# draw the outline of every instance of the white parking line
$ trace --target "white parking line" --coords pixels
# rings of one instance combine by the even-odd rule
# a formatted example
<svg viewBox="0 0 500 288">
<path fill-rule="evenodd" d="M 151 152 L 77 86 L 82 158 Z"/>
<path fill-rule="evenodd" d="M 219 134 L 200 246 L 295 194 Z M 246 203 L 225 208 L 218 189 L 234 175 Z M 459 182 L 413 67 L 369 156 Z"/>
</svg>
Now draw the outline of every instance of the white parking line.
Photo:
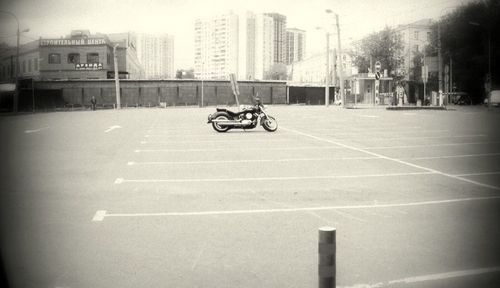
<svg viewBox="0 0 500 288">
<path fill-rule="evenodd" d="M 340 157 L 324 158 L 326 157 L 318 158 L 293 158 L 271 159 L 255 159 L 233 160 L 215 160 L 193 161 L 149 161 L 141 162 L 131 161 L 127 162 L 127 166 L 140 165 L 164 165 L 201 164 L 217 164 L 240 163 L 251 163 L 270 162 L 274 163 L 279 162 L 290 162 L 313 161 L 320 161 L 343 160 L 365 160 L 382 159 L 378 157 L 367 156 L 363 157 Z"/>
<path fill-rule="evenodd" d="M 137 153 L 158 152 L 205 152 L 228 151 L 242 151 L 241 146 L 236 148 L 203 148 L 181 149 L 137 149 L 133 151 Z M 305 146 L 301 147 L 275 147 L 271 148 L 267 147 L 257 148 L 245 148 L 245 151 L 275 151 L 296 150 L 309 150 L 322 149 L 326 150 L 333 149 L 343 149 L 343 147 L 321 146 Z"/>
<path fill-rule="evenodd" d="M 392 149 L 396 149 L 415 148 L 436 147 L 456 146 L 471 145 L 481 145 L 496 144 L 500 143 L 500 142 L 466 142 L 462 143 L 449 143 L 435 144 L 413 145 L 404 145 L 388 146 L 384 146 L 364 147 L 359 149 L 370 150 L 375 150 Z M 331 143 L 333 144 L 337 143 L 335 142 L 336 143 Z"/>
<path fill-rule="evenodd" d="M 142 141 L 139 143 L 144 144 L 171 144 L 194 143 L 260 143 L 281 142 L 287 142 L 294 141 L 294 139 L 270 139 L 266 140 L 246 139 L 238 139 L 232 140 L 228 139 L 210 140 L 200 140 L 194 139 L 192 140 L 182 140 L 176 141 L 178 140 L 164 141 Z"/>
<path fill-rule="evenodd" d="M 436 156 L 420 157 L 416 157 L 400 158 L 400 160 L 405 160 L 403 159 L 410 160 L 424 160 L 439 159 L 458 158 L 463 158 L 482 157 L 496 156 L 500 155 L 500 153 L 481 153 L 479 154 L 464 154 L 454 155 Z M 459 176 L 461 175 L 457 175 L 455 176 Z"/>
<path fill-rule="evenodd" d="M 492 172 L 487 172 L 473 173 L 459 174 L 455 176 L 463 177 L 472 176 L 491 175 L 496 175 L 500 174 L 500 171 L 496 171 Z"/>
<path fill-rule="evenodd" d="M 395 134 L 399 135 L 404 134 L 411 134 L 420 133 L 420 132 L 429 134 L 430 133 L 442 133 L 449 132 L 449 130 L 413 130 L 408 131 L 406 128 L 403 132 L 403 130 L 389 129 L 379 129 L 379 131 L 376 129 L 369 128 L 370 131 L 366 131 L 362 129 L 353 129 L 348 131 L 350 132 L 338 132 L 338 131 L 334 133 L 322 133 L 322 135 L 326 135 L 327 136 L 331 135 L 338 136 L 340 135 L 345 136 L 359 135 L 361 133 L 364 135 L 370 135 L 377 136 L 391 134 Z M 286 129 L 281 129 L 284 130 Z"/>
<path fill-rule="evenodd" d="M 369 209 L 391 208 L 400 207 L 406 207 L 432 205 L 447 204 L 474 201 L 495 200 L 500 199 L 500 196 L 492 196 L 488 197 L 477 197 L 461 198 L 438 200 L 414 202 L 362 205 L 329 206 L 311 207 L 284 208 L 244 210 L 226 210 L 204 211 L 180 212 L 168 212 L 146 213 L 109 213 L 105 210 L 98 210 L 91 221 L 98 222 L 102 221 L 107 217 L 159 217 L 182 216 L 198 216 L 221 215 L 233 215 L 256 214 L 284 213 L 317 211 L 340 210 Z"/>
<path fill-rule="evenodd" d="M 148 133 L 143 137 L 168 137 L 172 138 L 173 137 L 177 138 L 204 137 L 211 137 L 215 139 L 219 139 L 223 136 L 225 139 L 251 135 L 251 134 L 256 135 L 262 136 L 265 131 L 237 131 L 239 132 L 234 132 L 220 133 L 214 132 L 198 134 L 180 133 L 182 134 L 160 133 Z M 285 135 L 289 136 L 291 135 L 286 133 L 280 132 L 281 135 Z M 272 135 L 267 135 L 268 138 L 272 138 Z"/>
<path fill-rule="evenodd" d="M 367 150 L 370 148 L 359 148 L 341 143 L 336 141 L 319 137 L 298 131 L 282 127 L 282 129 L 302 135 L 316 140 L 333 144 L 337 146 L 345 147 L 345 148 L 356 151 L 363 152 L 370 155 L 383 158 L 390 161 L 406 165 L 411 167 L 416 168 L 441 175 L 447 177 L 470 183 L 475 185 L 492 189 L 500 191 L 500 187 L 495 186 L 479 182 L 458 176 L 446 173 L 430 168 L 404 161 L 399 159 L 393 158 L 380 154 L 373 152 Z"/>
<path fill-rule="evenodd" d="M 258 135 L 259 138 L 264 139 L 274 140 L 273 135 L 269 133 L 271 135 L 266 135 L 261 133 L 255 132 L 242 132 L 238 133 L 223 133 L 215 134 L 211 133 L 203 134 L 145 134 L 144 137 L 146 138 L 163 139 L 167 138 L 170 140 L 176 140 L 187 141 L 193 139 L 194 141 L 205 140 L 212 140 L 210 139 L 219 140 L 226 140 L 230 141 L 234 139 L 244 139 L 248 140 L 249 134 L 252 133 L 256 133 L 253 135 Z M 281 136 L 285 136 L 289 137 L 297 135 L 291 134 L 286 134 L 282 133 Z M 248 138 L 241 138 L 246 137 Z"/>
<path fill-rule="evenodd" d="M 388 140 L 394 140 L 413 139 L 438 139 L 457 138 L 470 138 L 481 137 L 485 137 L 488 135 L 482 134 L 472 134 L 470 135 L 455 135 L 435 136 L 424 136 L 400 137 L 383 137 L 383 139 Z"/>
<path fill-rule="evenodd" d="M 129 183 L 183 183 L 206 182 L 238 182 L 245 181 L 243 182 L 262 181 L 278 181 L 289 180 L 332 179 L 355 178 L 391 177 L 402 176 L 424 175 L 437 174 L 433 172 L 411 172 L 409 173 L 397 173 L 375 174 L 347 175 L 338 175 L 316 176 L 304 176 L 276 177 L 265 177 L 231 178 L 208 178 L 166 179 L 131 179 L 117 178 L 114 183 L 116 184 Z"/>
<path fill-rule="evenodd" d="M 113 125 L 115 126 L 110 126 L 109 128 L 104 131 L 104 133 L 107 133 L 112 131 L 113 130 L 117 129 L 122 128 L 122 127 L 118 125 Z"/>
<path fill-rule="evenodd" d="M 44 127 L 37 129 L 30 130 L 26 130 L 23 132 L 27 134 L 39 132 L 50 128 L 47 126 L 45 127 Z"/>
<path fill-rule="evenodd" d="M 351 286 L 341 286 L 338 288 L 373 288 L 394 287 L 391 285 L 400 284 L 404 284 L 425 282 L 439 280 L 462 277 L 479 275 L 489 273 L 493 273 L 500 272 L 500 266 L 495 266 L 497 267 L 492 267 L 475 269 L 455 271 L 443 273 L 423 275 L 414 277 L 411 277 L 372 284 L 358 284 Z"/>
</svg>

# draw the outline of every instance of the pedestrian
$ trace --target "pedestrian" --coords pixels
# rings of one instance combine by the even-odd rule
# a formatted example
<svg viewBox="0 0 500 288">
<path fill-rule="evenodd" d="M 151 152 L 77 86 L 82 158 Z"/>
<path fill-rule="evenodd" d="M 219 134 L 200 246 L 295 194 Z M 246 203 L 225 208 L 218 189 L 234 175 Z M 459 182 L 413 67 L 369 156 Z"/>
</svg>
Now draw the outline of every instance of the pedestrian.
<svg viewBox="0 0 500 288">
<path fill-rule="evenodd" d="M 96 104 L 97 102 L 94 96 L 92 96 L 91 101 L 92 106 L 92 110 L 95 111 L 96 109 Z"/>
</svg>

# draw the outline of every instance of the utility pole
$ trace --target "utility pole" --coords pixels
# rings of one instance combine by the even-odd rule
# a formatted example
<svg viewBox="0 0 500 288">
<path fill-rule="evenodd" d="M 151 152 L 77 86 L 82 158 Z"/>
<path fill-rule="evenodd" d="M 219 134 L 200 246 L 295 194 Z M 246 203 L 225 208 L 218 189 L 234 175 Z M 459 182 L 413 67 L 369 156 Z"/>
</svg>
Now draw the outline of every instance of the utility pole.
<svg viewBox="0 0 500 288">
<path fill-rule="evenodd" d="M 202 61 L 202 65 L 201 78 L 201 107 L 204 107 L 204 79 L 203 81 L 204 75 L 204 61 Z"/>
<path fill-rule="evenodd" d="M 334 47 L 332 55 L 333 60 L 332 58 L 333 65 L 332 70 L 332 86 L 336 87 L 337 85 L 337 79 L 336 81 L 337 74 L 336 70 L 337 64 L 337 52 L 335 48 Z"/>
<path fill-rule="evenodd" d="M 338 49 L 339 61 L 340 67 L 339 71 L 340 91 L 342 103 L 342 107 L 345 108 L 345 97 L 344 88 L 343 69 L 343 62 L 341 46 L 341 39 L 340 32 L 339 17 L 337 13 L 336 16 L 337 31 L 338 41 Z"/>
<path fill-rule="evenodd" d="M 19 83 L 18 84 L 19 78 L 19 72 L 20 64 L 19 66 L 20 46 L 20 32 L 19 23 L 16 16 L 17 26 L 17 38 L 16 55 L 17 53 L 16 60 L 16 67 L 15 82 L 16 86 L 15 93 L 13 101 L 13 112 L 16 113 L 18 112 L 19 94 L 20 94 Z"/>
<path fill-rule="evenodd" d="M 121 109 L 120 89 L 118 71 L 118 64 L 117 55 L 116 51 L 119 44 L 115 44 L 113 48 L 114 60 L 114 74 L 116 94 L 117 109 Z"/>
<path fill-rule="evenodd" d="M 492 107 L 491 106 L 491 94 L 493 81 L 493 77 L 491 69 L 491 24 L 490 27 L 488 29 L 488 73 L 489 79 L 488 94 L 487 98 L 488 100 L 488 108 Z"/>
<path fill-rule="evenodd" d="M 330 75 L 329 54 L 330 49 L 329 48 L 329 33 L 330 32 L 326 31 L 326 66 L 325 85 L 325 106 L 328 107 L 329 105 L 329 79 Z"/>
<path fill-rule="evenodd" d="M 438 23 L 438 69 L 438 87 L 439 95 L 440 99 L 441 99 L 443 91 L 443 83 L 442 66 L 443 62 L 442 60 L 441 41 L 441 26 L 439 22 Z"/>
</svg>

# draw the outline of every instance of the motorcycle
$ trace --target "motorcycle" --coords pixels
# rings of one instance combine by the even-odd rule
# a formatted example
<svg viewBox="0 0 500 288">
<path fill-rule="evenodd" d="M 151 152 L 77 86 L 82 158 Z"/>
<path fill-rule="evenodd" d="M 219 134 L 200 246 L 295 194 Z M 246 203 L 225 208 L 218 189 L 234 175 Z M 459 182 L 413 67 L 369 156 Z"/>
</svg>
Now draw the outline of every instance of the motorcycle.
<svg viewBox="0 0 500 288">
<path fill-rule="evenodd" d="M 243 108 L 242 111 L 234 112 L 225 108 L 216 108 L 216 113 L 210 114 L 208 117 L 208 124 L 211 123 L 214 130 L 218 132 L 226 132 L 231 129 L 254 129 L 259 123 L 267 132 L 273 132 L 277 130 L 278 126 L 276 119 L 268 114 L 259 98 L 256 98 L 256 103 L 255 105 Z"/>
</svg>

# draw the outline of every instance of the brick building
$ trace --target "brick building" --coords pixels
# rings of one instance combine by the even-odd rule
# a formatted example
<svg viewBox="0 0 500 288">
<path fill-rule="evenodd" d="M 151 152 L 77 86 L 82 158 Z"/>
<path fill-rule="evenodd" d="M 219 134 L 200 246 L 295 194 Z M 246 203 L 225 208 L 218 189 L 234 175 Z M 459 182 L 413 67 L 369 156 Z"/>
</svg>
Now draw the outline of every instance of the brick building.
<svg viewBox="0 0 500 288">
<path fill-rule="evenodd" d="M 111 42 L 105 34 L 91 34 L 86 30 L 74 30 L 68 37 L 57 39 L 47 39 L 41 38 L 21 46 L 19 56 L 19 79 L 26 79 L 31 78 L 37 80 L 73 80 L 96 79 L 110 79 L 114 77 L 113 46 L 119 44 L 117 48 L 118 66 L 120 78 L 125 79 L 137 79 L 142 76 L 143 70 L 137 58 L 134 47 L 127 41 Z M 14 80 L 16 75 L 16 48 L 3 52 L 0 56 L 0 82 L 10 82 Z"/>
</svg>

